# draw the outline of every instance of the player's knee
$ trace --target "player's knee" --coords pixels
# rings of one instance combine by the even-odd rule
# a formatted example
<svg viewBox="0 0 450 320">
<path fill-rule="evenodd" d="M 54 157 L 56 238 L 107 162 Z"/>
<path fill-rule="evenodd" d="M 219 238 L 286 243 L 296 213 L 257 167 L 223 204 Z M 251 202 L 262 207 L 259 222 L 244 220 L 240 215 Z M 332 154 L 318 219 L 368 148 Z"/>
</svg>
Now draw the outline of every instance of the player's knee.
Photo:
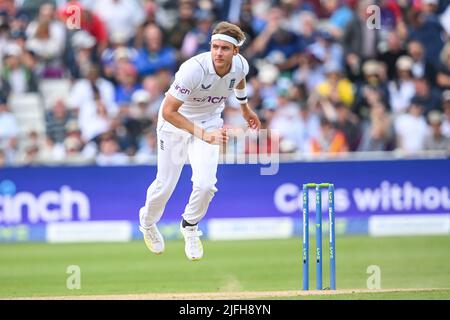
<svg viewBox="0 0 450 320">
<path fill-rule="evenodd" d="M 169 198 L 173 192 L 174 188 L 173 184 L 163 180 L 157 179 L 154 184 L 148 189 L 150 196 L 153 200 L 158 199 L 162 200 L 163 201 Z"/>
<path fill-rule="evenodd" d="M 214 183 L 202 183 L 194 186 L 198 191 L 200 194 L 205 195 L 215 195 L 213 194 L 219 190 L 216 188 Z"/>
</svg>

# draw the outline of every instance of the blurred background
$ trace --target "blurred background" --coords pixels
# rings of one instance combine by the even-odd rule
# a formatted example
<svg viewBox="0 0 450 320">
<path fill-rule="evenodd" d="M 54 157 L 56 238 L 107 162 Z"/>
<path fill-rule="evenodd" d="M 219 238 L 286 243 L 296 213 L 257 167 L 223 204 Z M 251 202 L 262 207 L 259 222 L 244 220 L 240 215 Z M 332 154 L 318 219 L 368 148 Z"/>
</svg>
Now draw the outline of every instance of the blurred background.
<svg viewBox="0 0 450 320">
<path fill-rule="evenodd" d="M 448 183 L 450 139 L 450 5 L 446 0 L 361 1 L 345 0 L 250 0 L 153 1 L 145 0 L 50 1 L 0 0 L 0 168 L 0 223 L 6 228 L 23 222 L 34 231 L 40 223 L 80 220 L 135 220 L 146 189 L 156 173 L 156 124 L 158 109 L 178 67 L 190 57 L 209 50 L 210 33 L 218 21 L 227 20 L 237 24 L 244 30 L 247 39 L 241 51 L 251 64 L 247 81 L 250 103 L 262 120 L 265 135 L 254 133 L 232 139 L 222 150 L 224 164 L 219 170 L 219 188 L 223 195 L 213 202 L 208 218 L 257 217 L 291 217 L 301 207 L 297 200 L 303 182 L 332 182 L 336 184 L 338 218 L 350 217 L 347 231 L 366 233 L 371 230 L 369 221 L 372 214 L 411 214 L 415 217 L 436 212 L 439 223 L 444 222 L 443 230 L 450 230 L 448 214 L 450 207 Z M 190 191 L 189 172 L 184 172 L 164 219 L 177 220 Z M 226 128 L 240 128 L 245 126 L 237 99 L 230 97 L 223 112 Z M 300 222 L 294 219 L 287 225 L 288 234 L 300 232 Z M 245 155 L 272 156 L 263 158 L 245 158 Z M 271 166 L 263 173 L 260 163 Z M 134 223 L 134 231 L 125 233 L 138 237 Z M 118 205 L 107 199 L 122 199 Z M 35 238 L 30 230 L 26 238 Z"/>
<path fill-rule="evenodd" d="M 276 216 L 283 212 L 293 213 L 300 206 L 285 199 L 287 195 L 298 196 L 298 189 L 282 189 L 289 183 L 299 188 L 301 183 L 327 181 L 336 183 L 338 213 L 367 217 L 372 213 L 449 212 L 448 182 L 450 141 L 450 5 L 446 0 L 361 1 L 345 0 L 238 0 L 164 1 L 136 0 L 56 1 L 0 0 L 0 168 L 0 194 L 4 195 L 2 223 L 67 221 L 72 219 L 89 220 L 128 219 L 137 211 L 148 183 L 153 179 L 156 168 L 156 120 L 160 105 L 179 65 L 192 56 L 209 50 L 210 33 L 218 21 L 226 20 L 239 25 L 246 34 L 246 41 L 240 52 L 251 63 L 247 81 L 250 104 L 263 120 L 264 136 L 254 133 L 232 139 L 222 150 L 222 162 L 248 164 L 241 166 L 224 165 L 219 171 L 219 186 L 224 186 L 226 196 L 213 205 L 211 216 Z M 244 191 L 257 200 L 273 198 L 256 213 L 240 201 L 230 204 L 235 181 L 251 181 Z M 230 97 L 223 112 L 226 128 L 240 128 L 245 126 L 237 99 Z M 59 217 L 48 218 L 59 202 L 51 198 L 42 206 L 21 198 L 19 190 L 28 190 L 36 197 L 54 189 L 60 189 Z M 167 218 L 177 219 L 190 188 L 189 182 L 182 182 L 169 205 Z M 264 183 L 252 185 L 260 172 L 256 163 L 275 161 Z M 100 200 L 101 191 L 112 197 L 131 193 L 119 207 Z M 364 192 L 369 186 L 366 202 L 359 208 L 355 188 Z M 245 155 L 270 156 L 251 160 Z M 290 210 L 281 207 L 291 202 Z"/>
<path fill-rule="evenodd" d="M 75 263 L 83 267 L 91 282 L 84 282 L 85 293 L 205 291 L 276 290 L 299 289 L 302 183 L 326 182 L 335 183 L 338 288 L 366 288 L 366 267 L 375 264 L 383 273 L 383 287 L 450 288 L 450 182 L 450 8 L 448 0 L 276 0 L 93 0 L 89 1 L 41 0 L 0 0 L 0 243 L 0 289 L 0 297 L 68 294 L 64 285 L 67 265 Z M 218 171 L 218 191 L 200 227 L 208 240 L 242 240 L 238 242 L 206 241 L 204 261 L 199 265 L 185 264 L 182 241 L 169 241 L 167 253 L 159 260 L 147 253 L 138 225 L 138 210 L 144 203 L 147 188 L 156 175 L 156 123 L 159 107 L 179 65 L 194 55 L 208 51 L 211 32 L 217 22 L 227 20 L 240 26 L 248 39 L 240 51 L 250 63 L 247 85 L 250 105 L 261 117 L 264 131 L 233 138 L 221 150 L 223 156 Z M 179 220 L 191 192 L 190 169 L 186 168 L 161 220 L 160 229 L 166 239 L 180 239 Z M 226 128 L 244 128 L 238 101 L 230 96 L 223 112 Z M 135 243 L 51 246 L 46 243 L 99 242 L 130 242 Z M 326 197 L 323 193 L 324 237 L 328 229 Z M 315 202 L 311 191 L 311 218 L 314 218 Z"/>
<path fill-rule="evenodd" d="M 148 185 L 156 173 L 156 123 L 159 107 L 178 67 L 190 57 L 209 50 L 210 33 L 218 21 L 226 20 L 239 25 L 246 34 L 246 41 L 240 52 L 251 63 L 247 81 L 250 104 L 258 113 L 266 131 L 235 137 L 222 149 L 224 165 L 219 168 L 219 189 L 223 195 L 214 200 L 207 218 L 277 217 L 282 226 L 288 214 L 287 235 L 300 233 L 300 221 L 292 218 L 300 208 L 301 183 L 310 182 L 335 182 L 338 220 L 345 224 L 341 231 L 367 234 L 371 230 L 371 215 L 399 215 L 401 222 L 408 213 L 420 230 L 424 227 L 420 218 L 435 219 L 445 234 L 450 233 L 450 201 L 448 180 L 450 144 L 450 6 L 447 0 L 360 1 L 346 0 L 236 0 L 158 0 L 34 1 L 28 0 L 0 0 L 0 168 L 0 219 L 5 241 L 15 238 L 18 225 L 25 224 L 26 240 L 48 236 L 47 223 L 77 220 L 119 220 L 134 221 L 127 237 L 139 237 L 136 227 L 137 213 Z M 191 189 L 188 171 L 184 173 L 163 219 L 177 221 Z M 226 128 L 245 127 L 237 100 L 230 96 L 223 112 Z M 121 199 L 120 203 L 111 203 L 110 199 Z"/>
<path fill-rule="evenodd" d="M 393 152 L 401 156 L 433 151 L 448 154 L 450 149 L 450 11 L 447 0 L 358 1 L 348 0 L 250 0 L 178 0 L 128 0 L 63 1 L 0 0 L 0 166 L 87 164 L 107 165 L 148 164 L 155 161 L 155 127 L 159 106 L 179 65 L 192 56 L 209 50 L 210 31 L 218 21 L 227 20 L 237 24 L 244 30 L 247 40 L 241 50 L 251 67 L 247 80 L 250 102 L 263 121 L 263 127 L 273 130 L 274 149 L 253 147 L 257 140 L 232 139 L 223 152 L 237 154 L 279 152 L 293 159 L 323 154 L 346 155 L 353 152 Z M 243 125 L 238 102 L 231 96 L 224 111 L 225 126 L 233 128 Z M 368 6 L 377 5 L 378 18 Z"/>
</svg>

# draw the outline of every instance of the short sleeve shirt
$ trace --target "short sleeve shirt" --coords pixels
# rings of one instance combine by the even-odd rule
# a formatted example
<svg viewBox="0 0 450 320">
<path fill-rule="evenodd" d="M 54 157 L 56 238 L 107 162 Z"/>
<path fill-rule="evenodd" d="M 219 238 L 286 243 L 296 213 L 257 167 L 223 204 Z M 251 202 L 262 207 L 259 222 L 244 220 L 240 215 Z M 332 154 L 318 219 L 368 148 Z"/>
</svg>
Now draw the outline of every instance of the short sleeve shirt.
<svg viewBox="0 0 450 320">
<path fill-rule="evenodd" d="M 193 57 L 188 60 L 181 65 L 179 71 L 176 73 L 174 81 L 166 94 L 168 93 L 177 99 L 184 102 L 179 111 L 183 116 L 192 121 L 201 121 L 219 118 L 224 108 L 226 101 L 241 80 L 245 78 L 249 71 L 249 65 L 245 58 L 239 54 L 234 56 L 232 61 L 232 65 L 229 73 L 222 77 L 218 76 L 215 71 L 210 51 Z M 160 119 L 162 116 L 162 112 L 160 107 Z"/>
</svg>

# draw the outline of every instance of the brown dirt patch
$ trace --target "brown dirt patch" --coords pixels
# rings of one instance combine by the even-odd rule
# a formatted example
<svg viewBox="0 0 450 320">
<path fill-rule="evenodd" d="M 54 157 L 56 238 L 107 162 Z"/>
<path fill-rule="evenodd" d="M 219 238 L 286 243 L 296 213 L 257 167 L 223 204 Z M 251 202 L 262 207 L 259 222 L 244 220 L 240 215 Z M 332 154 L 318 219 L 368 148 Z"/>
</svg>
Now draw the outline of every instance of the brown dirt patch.
<svg viewBox="0 0 450 320">
<path fill-rule="evenodd" d="M 249 291 L 227 292 L 184 293 L 157 293 L 135 294 L 109 295 L 91 295 L 69 296 L 35 297 L 14 298 L 18 299 L 57 300 L 225 300 L 267 298 L 267 299 L 288 297 L 303 296 L 328 295 L 353 294 L 366 293 L 383 293 L 406 292 L 418 292 L 440 290 L 431 288 L 423 289 L 410 289 L 394 288 L 392 289 L 379 289 L 375 290 L 365 289 L 352 289 L 330 290 L 316 291 L 318 290 L 302 291 L 291 290 L 289 291 Z"/>
</svg>

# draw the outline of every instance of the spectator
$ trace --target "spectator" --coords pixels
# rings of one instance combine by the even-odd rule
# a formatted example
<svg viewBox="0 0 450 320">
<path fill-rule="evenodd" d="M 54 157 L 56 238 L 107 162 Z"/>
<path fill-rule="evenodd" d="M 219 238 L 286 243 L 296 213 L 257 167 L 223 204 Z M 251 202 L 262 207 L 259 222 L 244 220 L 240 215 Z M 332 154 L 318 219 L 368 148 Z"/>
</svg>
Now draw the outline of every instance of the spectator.
<svg viewBox="0 0 450 320">
<path fill-rule="evenodd" d="M 440 22 L 444 30 L 446 31 L 447 35 L 450 35 L 450 6 L 446 3 L 444 3 L 448 1 L 442 1 L 443 3 L 446 8 L 442 10 L 442 13 L 439 19 Z"/>
<path fill-rule="evenodd" d="M 277 95 L 276 109 L 269 125 L 270 130 L 275 130 L 279 136 L 281 140 L 289 140 L 296 144 L 297 144 L 297 139 L 302 136 L 301 132 L 303 128 L 298 125 L 300 121 L 299 116 L 299 107 L 298 103 L 291 100 L 289 96 L 289 92 L 284 88 L 279 88 Z"/>
<path fill-rule="evenodd" d="M 300 56 L 298 68 L 293 72 L 293 79 L 294 83 L 304 85 L 308 92 L 313 92 L 319 84 L 324 82 L 326 80 L 325 75 L 323 64 L 326 58 L 324 50 L 317 46 L 309 46 L 306 51 L 304 55 Z"/>
<path fill-rule="evenodd" d="M 128 118 L 125 125 L 127 129 L 133 137 L 133 140 L 137 140 L 140 138 L 144 131 L 150 128 L 152 124 L 157 123 L 153 116 L 150 112 L 149 108 L 149 104 L 151 99 L 150 93 L 143 89 L 140 89 L 133 93 L 132 97 L 132 101 Z"/>
<path fill-rule="evenodd" d="M 447 90 L 443 92 L 442 97 L 443 103 L 444 117 L 442 126 L 442 130 L 444 135 L 450 138 L 450 90 Z"/>
<path fill-rule="evenodd" d="M 79 126 L 77 120 L 72 120 L 67 123 L 66 128 L 66 138 L 64 139 L 65 161 L 69 163 L 82 164 L 86 163 L 93 162 L 97 153 L 97 147 L 95 142 L 84 143 Z"/>
<path fill-rule="evenodd" d="M 9 83 L 4 80 L 6 79 L 2 79 L 4 78 L 0 76 L 0 101 L 7 100 L 8 97 L 10 93 L 11 89 Z M 0 72 L 1 74 L 1 70 L 0 68 Z"/>
<path fill-rule="evenodd" d="M 450 152 L 450 138 L 446 137 L 442 132 L 442 128 L 441 127 L 443 119 L 441 112 L 433 110 L 428 115 L 428 121 L 431 128 L 430 134 L 425 138 L 424 147 L 425 150 L 440 150 Z"/>
<path fill-rule="evenodd" d="M 449 90 L 450 88 L 450 42 L 445 45 L 440 55 L 440 59 L 441 63 L 438 68 L 437 71 L 437 75 L 436 82 L 439 87 L 443 90 Z"/>
<path fill-rule="evenodd" d="M 386 82 L 386 72 L 383 64 L 376 60 L 369 60 L 364 63 L 362 68 L 364 77 L 362 82 L 357 82 L 356 87 L 355 100 L 353 109 L 356 115 L 358 115 L 361 120 L 368 120 L 372 106 L 378 103 L 382 103 L 386 107 L 389 101 L 389 91 Z"/>
<path fill-rule="evenodd" d="M 88 71 L 96 61 L 95 49 L 96 43 L 96 39 L 88 32 L 84 30 L 81 30 L 74 33 L 71 39 L 71 47 L 69 51 L 69 57 L 68 68 L 72 77 L 75 79 L 80 79 L 85 73 L 86 75 Z"/>
<path fill-rule="evenodd" d="M 195 16 L 197 22 L 195 27 L 190 31 L 186 35 L 183 40 L 181 50 L 181 57 L 182 61 L 183 61 L 195 55 L 208 51 L 210 48 L 210 42 L 212 31 L 212 24 L 214 20 L 213 14 L 209 11 L 199 10 Z"/>
<path fill-rule="evenodd" d="M 129 163 L 129 158 L 123 153 L 119 151 L 119 146 L 117 141 L 114 136 L 110 133 L 106 133 L 100 137 L 99 142 L 99 153 L 96 158 L 96 164 L 102 166 L 110 166 L 125 165 Z"/>
<path fill-rule="evenodd" d="M 422 3 L 421 11 L 416 12 L 412 10 L 412 17 L 410 35 L 410 39 L 419 40 L 426 49 L 425 55 L 428 62 L 434 66 L 437 67 L 438 60 L 436 58 L 441 51 L 444 45 L 443 39 L 444 37 L 444 31 L 440 23 L 436 14 L 437 6 L 439 0 L 424 0 Z"/>
<path fill-rule="evenodd" d="M 387 36 L 387 46 L 386 51 L 379 55 L 378 60 L 384 63 L 387 67 L 387 75 L 389 80 L 393 80 L 396 76 L 396 63 L 398 59 L 402 56 L 406 55 L 406 50 L 402 47 L 402 43 L 400 38 L 395 31 L 390 31 Z"/>
<path fill-rule="evenodd" d="M 268 98 L 261 102 L 261 108 L 259 109 L 259 113 L 263 119 L 267 122 L 268 126 L 270 127 L 273 119 L 275 115 L 275 112 L 277 108 L 277 100 L 274 98 Z M 237 110 L 233 110 L 235 111 L 233 117 L 234 121 L 230 121 L 226 122 L 226 123 L 231 125 L 236 124 L 242 125 L 242 122 L 238 117 L 239 114 Z M 225 119 L 226 121 L 230 118 L 226 117 Z M 225 115 L 228 116 L 227 112 Z M 229 109 L 233 109 L 231 108 L 226 108 Z"/>
<path fill-rule="evenodd" d="M 311 111 L 309 107 L 306 103 L 300 104 L 298 121 L 295 125 L 299 133 L 295 140 L 297 147 L 296 149 L 301 152 L 308 153 L 311 149 L 311 145 L 313 138 L 319 136 L 320 124 L 320 120 L 317 114 Z"/>
<path fill-rule="evenodd" d="M 428 129 L 425 117 L 423 115 L 423 106 L 415 101 L 412 101 L 407 113 L 399 115 L 394 121 L 394 126 L 396 134 L 397 144 L 398 149 L 407 153 L 413 153 L 422 151 L 424 148 L 424 141 L 428 133 Z"/>
<path fill-rule="evenodd" d="M 138 90 L 141 89 L 141 85 L 137 81 L 137 71 L 133 64 L 129 63 L 130 64 L 122 64 L 118 66 L 116 73 L 116 78 L 117 84 L 115 88 L 115 102 L 121 107 L 129 107 L 132 99 L 132 95 Z"/>
<path fill-rule="evenodd" d="M 269 62 L 277 66 L 281 71 L 292 72 L 297 65 L 297 55 L 302 52 L 304 45 L 299 37 L 293 33 L 289 31 L 284 28 L 281 28 L 274 32 L 268 43 L 263 55 Z"/>
<path fill-rule="evenodd" d="M 108 34 L 112 34 L 117 31 L 125 33 L 127 42 L 134 38 L 140 25 L 145 21 L 145 13 L 138 0 L 97 0 L 93 6 L 93 10 L 105 23 Z"/>
<path fill-rule="evenodd" d="M 194 5 L 192 1 L 179 1 L 178 20 L 176 25 L 168 32 L 169 44 L 175 48 L 175 49 L 180 50 L 183 44 L 183 40 L 188 33 L 189 32 L 194 29 L 196 25 L 194 15 Z"/>
<path fill-rule="evenodd" d="M 1 76 L 2 78 L 2 82 L 9 88 L 11 88 L 10 93 L 18 94 L 37 91 L 37 79 L 31 67 L 25 63 L 29 60 L 24 59 L 25 55 L 17 44 L 9 44 L 4 50 L 4 63 Z"/>
<path fill-rule="evenodd" d="M 27 137 L 23 144 L 21 152 L 20 151 L 18 160 L 20 164 L 28 166 L 37 165 L 40 163 L 39 155 L 41 147 L 40 142 L 40 136 L 36 131 L 32 130 L 27 133 Z"/>
<path fill-rule="evenodd" d="M 379 30 L 367 28 L 367 22 L 368 14 L 367 7 L 373 4 L 373 1 L 369 0 L 358 1 L 357 13 L 356 16 L 347 26 L 342 39 L 345 55 L 345 59 L 349 72 L 348 77 L 353 80 L 360 76 L 361 66 L 365 60 L 376 58 L 377 53 L 377 45 L 379 41 Z"/>
<path fill-rule="evenodd" d="M 348 2 L 353 2 L 351 1 L 328 0 L 330 1 L 323 1 L 323 6 L 324 4 L 325 9 L 330 16 L 328 21 L 330 26 L 330 31 L 335 39 L 340 39 L 342 36 L 347 26 L 353 18 L 353 14 L 352 9 L 348 6 Z"/>
<path fill-rule="evenodd" d="M 398 59 L 396 64 L 397 74 L 397 78 L 394 80 L 389 82 L 388 86 L 390 101 L 389 101 L 392 111 L 397 114 L 406 111 L 410 104 L 411 100 L 415 94 L 415 87 L 414 82 L 412 76 L 412 69 L 413 63 L 412 59 L 408 56 L 403 56 Z"/>
<path fill-rule="evenodd" d="M 90 160 L 83 155 L 82 150 L 83 144 L 81 140 L 71 136 L 70 136 L 65 139 L 64 144 L 64 162 L 68 164 L 89 164 Z"/>
<path fill-rule="evenodd" d="M 272 62 L 279 64 L 283 63 L 295 54 L 301 51 L 299 38 L 292 32 L 283 26 L 283 19 L 285 18 L 282 10 L 278 7 L 272 7 L 269 11 L 267 18 L 267 23 L 264 29 L 255 39 L 247 52 L 250 56 L 250 58 L 259 57 L 267 57 L 272 59 Z"/>
<path fill-rule="evenodd" d="M 263 31 L 266 25 L 267 21 L 267 16 L 270 9 L 271 4 L 268 2 L 264 0 L 253 0 L 251 1 L 252 9 L 252 13 L 253 17 L 252 22 L 252 27 L 254 31 L 258 34 Z M 294 20 L 297 21 L 299 20 Z"/>
<path fill-rule="evenodd" d="M 414 99 L 424 106 L 424 112 L 426 116 L 431 110 L 441 110 L 442 104 L 441 98 L 441 94 L 438 89 L 434 88 L 428 83 L 427 78 L 422 77 L 414 79 L 415 89 L 415 96 L 412 98 Z"/>
<path fill-rule="evenodd" d="M 437 16 L 438 13 L 440 8 L 440 2 L 445 2 L 447 1 L 433 0 L 422 0 L 420 3 L 420 8 L 423 13 L 427 16 Z"/>
<path fill-rule="evenodd" d="M 0 57 L 1 59 L 2 50 L 3 46 L 7 44 L 6 43 L 10 41 L 10 37 L 11 27 L 7 15 L 3 14 L 5 15 L 0 16 Z"/>
<path fill-rule="evenodd" d="M 115 82 L 114 75 L 118 66 L 123 63 L 127 64 L 134 61 L 136 59 L 138 52 L 135 48 L 127 45 L 126 42 L 126 35 L 122 32 L 118 31 L 110 35 L 110 45 L 102 52 L 101 57 L 101 61 L 103 68 L 103 72 L 106 79 L 113 82 Z"/>
<path fill-rule="evenodd" d="M 147 164 L 157 159 L 157 140 L 154 131 L 149 129 L 144 132 L 139 144 L 139 148 L 135 156 L 134 161 L 139 164 Z"/>
<path fill-rule="evenodd" d="M 258 93 L 257 93 L 260 97 L 262 101 L 269 99 L 277 99 L 277 91 L 278 89 L 276 83 L 280 73 L 277 67 L 269 63 L 264 62 L 258 65 L 258 71 L 257 80 L 259 84 L 258 88 Z"/>
<path fill-rule="evenodd" d="M 348 151 L 348 147 L 347 142 L 343 133 L 339 131 L 334 128 L 331 122 L 324 117 L 322 117 L 320 121 L 320 128 L 319 135 L 314 137 L 311 144 L 311 149 L 312 153 L 327 153 L 336 154 Z"/>
<path fill-rule="evenodd" d="M 370 110 L 370 115 L 367 120 L 363 123 L 362 136 L 358 149 L 358 151 L 392 151 L 395 145 L 394 136 L 394 131 L 392 119 L 384 104 L 380 103 L 375 103 Z"/>
<path fill-rule="evenodd" d="M 129 114 L 125 114 L 118 117 L 111 119 L 110 124 L 110 131 L 114 136 L 118 144 L 120 150 L 132 158 L 136 153 L 138 148 L 138 142 L 140 137 L 136 136 L 136 131 L 130 130 L 129 121 L 130 119 Z M 98 138 L 95 140 L 98 142 Z M 135 129 L 134 127 L 130 129 Z"/>
<path fill-rule="evenodd" d="M 7 161 L 5 152 L 1 149 L 0 150 L 0 168 L 5 167 L 8 165 L 9 165 Z"/>
<path fill-rule="evenodd" d="M 400 7 L 397 2 L 398 1 L 392 0 L 381 0 L 379 4 L 380 8 L 381 17 L 380 22 L 380 27 L 382 32 L 385 31 L 385 33 L 395 30 L 398 20 L 401 19 L 401 11 Z M 383 33 L 382 36 L 383 38 Z"/>
<path fill-rule="evenodd" d="M 38 157 L 39 163 L 48 164 L 56 163 L 60 163 L 64 160 L 65 154 L 64 145 L 61 143 L 56 143 L 50 136 L 46 136 L 44 142 L 40 148 Z"/>
<path fill-rule="evenodd" d="M 0 149 L 4 150 L 5 154 L 14 149 L 19 130 L 17 122 L 15 116 L 10 112 L 7 104 L 5 100 L 0 100 Z"/>
<path fill-rule="evenodd" d="M 151 75 L 162 69 L 168 69 L 172 71 L 176 65 L 176 51 L 170 46 L 163 46 L 163 35 L 161 30 L 156 24 L 151 24 L 146 27 L 144 31 L 144 46 L 139 50 L 138 55 L 134 63 L 140 76 Z"/>
<path fill-rule="evenodd" d="M 66 136 L 66 126 L 73 118 L 72 113 L 67 109 L 66 104 L 63 98 L 57 98 L 52 107 L 52 109 L 46 112 L 46 131 L 47 135 L 50 139 L 56 143 L 62 144 Z"/>
<path fill-rule="evenodd" d="M 19 13 L 24 15 L 26 16 L 28 20 L 32 20 L 36 18 L 39 14 L 40 9 L 43 5 L 48 4 L 50 4 L 54 6 L 56 5 L 56 0 L 23 0 L 19 2 L 17 1 L 5 1 L 14 3 L 13 2 L 17 3 L 14 5 L 18 8 L 15 11 L 15 13 Z"/>
<path fill-rule="evenodd" d="M 19 163 L 23 166 L 35 166 L 39 164 L 39 146 L 35 144 L 31 143 L 28 143 L 24 148 L 23 152 L 20 156 L 18 160 Z"/>
<path fill-rule="evenodd" d="M 62 55 L 65 48 L 65 41 L 66 37 L 64 25 L 59 21 L 55 19 L 55 13 L 54 6 L 50 4 L 45 4 L 40 7 L 38 18 L 30 23 L 26 31 L 27 37 L 25 47 L 34 54 L 37 58 L 36 72 L 43 78 L 62 78 L 64 71 Z"/>
<path fill-rule="evenodd" d="M 310 13 L 317 17 L 316 7 L 311 3 L 313 1 L 303 0 L 282 0 L 281 3 L 281 7 L 286 15 L 289 19 L 289 24 L 294 26 L 296 22 L 302 19 L 302 14 L 306 12 L 306 13 Z"/>
<path fill-rule="evenodd" d="M 335 41 L 332 35 L 328 31 L 324 30 L 317 33 L 316 40 L 313 44 L 309 45 L 311 50 L 317 50 L 323 52 L 324 56 L 325 63 L 333 61 L 340 65 L 342 65 L 344 61 L 343 56 L 343 48 L 339 43 Z"/>
<path fill-rule="evenodd" d="M 240 13 L 239 20 L 237 23 L 245 34 L 246 40 L 242 47 L 241 46 L 240 52 L 246 56 L 245 52 L 249 46 L 253 41 L 257 35 L 253 26 L 254 19 L 252 1 L 250 0 L 243 0 L 242 8 Z"/>
<path fill-rule="evenodd" d="M 425 58 L 424 47 L 419 41 L 413 40 L 408 43 L 407 48 L 408 54 L 413 60 L 412 73 L 415 78 L 420 78 L 424 77 L 428 80 L 431 85 L 436 85 L 436 71 L 433 65 L 428 62 Z"/>
<path fill-rule="evenodd" d="M 147 114 L 153 122 L 156 122 L 160 106 L 165 96 L 164 94 L 166 90 L 165 86 L 162 81 L 163 81 L 162 77 L 158 77 L 156 74 L 151 76 L 146 76 L 142 81 L 142 85 L 143 89 L 149 94 L 149 98 L 147 110 Z"/>
<path fill-rule="evenodd" d="M 97 45 L 97 52 L 100 53 L 106 48 L 108 40 L 108 33 L 105 25 L 101 18 L 90 9 L 91 5 L 87 8 L 88 2 L 84 1 L 85 6 L 81 5 L 78 0 L 69 0 L 67 4 L 60 9 L 58 13 L 61 20 L 67 25 L 69 25 L 69 19 L 73 19 L 74 12 L 80 12 L 80 23 L 79 27 L 95 37 Z"/>
<path fill-rule="evenodd" d="M 292 25 L 291 29 L 299 38 L 300 44 L 300 48 L 302 51 L 307 47 L 312 44 L 317 40 L 318 28 L 319 23 L 316 15 L 312 11 L 306 10 L 308 11 L 301 11 L 299 15 L 297 20 L 293 21 L 291 25 Z"/>
<path fill-rule="evenodd" d="M 88 70 L 84 78 L 77 81 L 73 86 L 69 95 L 68 103 L 70 108 L 73 109 L 76 115 L 87 104 L 92 105 L 96 100 L 100 100 L 106 108 L 109 114 L 113 116 L 117 115 L 118 109 L 114 101 L 114 87 L 112 83 L 100 77 L 98 66 L 92 65 Z"/>
<path fill-rule="evenodd" d="M 108 110 L 104 103 L 100 98 L 96 97 L 93 101 L 88 101 L 83 104 L 79 114 L 78 121 L 79 126 L 82 134 L 83 141 L 88 142 L 96 139 L 97 137 L 111 129 L 112 119 L 112 115 L 108 113 Z"/>
<path fill-rule="evenodd" d="M 330 61 L 324 66 L 324 70 L 326 75 L 326 80 L 318 85 L 316 89 L 317 92 L 320 96 L 330 100 L 331 102 L 335 104 L 339 102 L 343 102 L 347 107 L 351 107 L 354 100 L 353 89 L 351 82 L 347 79 L 342 76 L 342 71 L 340 67 L 336 62 Z"/>
<path fill-rule="evenodd" d="M 343 102 L 339 102 L 335 105 L 337 116 L 334 125 L 336 129 L 344 134 L 346 140 L 348 145 L 349 151 L 356 151 L 361 139 L 361 134 L 358 119 Z"/>
</svg>

